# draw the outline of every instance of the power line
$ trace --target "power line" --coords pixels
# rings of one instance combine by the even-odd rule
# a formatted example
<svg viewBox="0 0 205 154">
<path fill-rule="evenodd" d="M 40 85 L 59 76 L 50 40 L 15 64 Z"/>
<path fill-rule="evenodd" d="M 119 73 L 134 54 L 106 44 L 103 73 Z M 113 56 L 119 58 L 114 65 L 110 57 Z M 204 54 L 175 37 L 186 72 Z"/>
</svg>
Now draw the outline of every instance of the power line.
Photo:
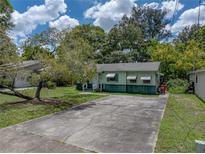
<svg viewBox="0 0 205 154">
<path fill-rule="evenodd" d="M 171 23 L 173 24 L 175 20 L 176 16 L 176 13 L 178 9 L 179 3 L 179 1 L 177 0 L 175 0 L 175 6 L 172 18 Z"/>
<path fill-rule="evenodd" d="M 205 13 L 200 13 L 202 14 L 201 19 L 201 23 L 204 24 L 205 24 Z M 205 4 L 202 3 L 201 5 L 203 8 L 204 11 L 205 9 Z"/>
<path fill-rule="evenodd" d="M 198 26 L 200 26 L 200 22 L 201 10 L 201 0 L 199 0 L 199 4 L 198 17 Z"/>
<path fill-rule="evenodd" d="M 179 1 L 177 0 L 175 0 L 175 4 L 174 11 L 172 17 L 171 21 L 170 19 L 171 23 L 170 21 L 170 26 L 169 30 L 171 31 L 172 30 L 172 26 L 174 23 L 176 17 L 176 13 L 178 9 L 179 3 Z"/>
</svg>

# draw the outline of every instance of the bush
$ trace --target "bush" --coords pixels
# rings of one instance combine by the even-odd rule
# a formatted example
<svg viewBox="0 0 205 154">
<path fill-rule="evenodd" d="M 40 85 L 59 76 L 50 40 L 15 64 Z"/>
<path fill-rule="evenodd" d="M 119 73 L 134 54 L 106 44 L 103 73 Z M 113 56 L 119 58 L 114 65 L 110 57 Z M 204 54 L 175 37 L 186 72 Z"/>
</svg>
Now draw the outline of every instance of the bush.
<svg viewBox="0 0 205 154">
<path fill-rule="evenodd" d="M 167 83 L 169 91 L 169 92 L 178 94 L 183 93 L 185 93 L 187 89 L 189 84 L 187 80 L 177 79 L 170 79 Z"/>
<path fill-rule="evenodd" d="M 0 84 L 8 86 L 12 86 L 12 80 L 8 79 L 0 79 Z"/>
<path fill-rule="evenodd" d="M 56 83 L 51 81 L 49 81 L 46 83 L 46 87 L 49 89 L 55 89 L 56 87 Z"/>
</svg>

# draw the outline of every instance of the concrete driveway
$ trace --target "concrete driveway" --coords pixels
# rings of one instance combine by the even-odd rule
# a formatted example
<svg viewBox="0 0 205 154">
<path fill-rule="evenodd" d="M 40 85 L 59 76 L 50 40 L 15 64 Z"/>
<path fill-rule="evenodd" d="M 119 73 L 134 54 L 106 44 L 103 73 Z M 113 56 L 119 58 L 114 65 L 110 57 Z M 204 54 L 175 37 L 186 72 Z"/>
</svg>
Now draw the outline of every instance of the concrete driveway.
<svg viewBox="0 0 205 154">
<path fill-rule="evenodd" d="M 83 104 L 70 110 L 47 116 L 27 122 L 6 128 L 0 129 L 0 152 L 75 152 L 131 152 L 147 152 L 145 153 L 153 152 L 156 142 L 160 121 L 162 117 L 167 100 L 167 96 L 161 97 L 146 97 L 124 96 L 110 96 L 105 98 Z"/>
</svg>

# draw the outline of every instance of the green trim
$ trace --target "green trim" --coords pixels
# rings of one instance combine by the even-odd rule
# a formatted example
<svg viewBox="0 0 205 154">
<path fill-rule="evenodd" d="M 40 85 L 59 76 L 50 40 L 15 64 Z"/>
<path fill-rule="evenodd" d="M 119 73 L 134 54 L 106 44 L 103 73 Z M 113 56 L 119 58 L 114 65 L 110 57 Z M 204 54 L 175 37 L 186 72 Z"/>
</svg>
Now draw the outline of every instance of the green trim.
<svg viewBox="0 0 205 154">
<path fill-rule="evenodd" d="M 126 86 L 125 85 L 121 85 L 107 84 L 103 84 L 103 91 L 108 92 L 126 92 Z"/>
<path fill-rule="evenodd" d="M 127 88 L 127 92 L 129 93 L 133 93 L 148 94 L 156 94 L 157 93 L 157 89 L 156 86 L 141 85 L 139 86 L 140 85 L 135 86 L 137 85 L 128 85 L 126 86 Z"/>
<path fill-rule="evenodd" d="M 137 85 L 115 85 L 107 84 L 103 84 L 103 91 L 108 92 L 119 92 L 132 93 L 147 94 L 155 94 L 157 93 L 157 89 L 156 86 L 140 85 L 141 86 Z"/>
</svg>

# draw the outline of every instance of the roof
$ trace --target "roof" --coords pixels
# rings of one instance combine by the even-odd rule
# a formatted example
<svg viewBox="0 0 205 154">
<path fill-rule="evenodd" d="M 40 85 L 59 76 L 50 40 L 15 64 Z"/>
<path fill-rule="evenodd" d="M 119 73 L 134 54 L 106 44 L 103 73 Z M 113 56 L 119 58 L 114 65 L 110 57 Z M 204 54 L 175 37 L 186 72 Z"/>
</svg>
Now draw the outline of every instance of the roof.
<svg viewBox="0 0 205 154">
<path fill-rule="evenodd" d="M 205 72 L 205 68 L 201 68 L 203 69 L 199 69 L 188 73 L 188 74 L 192 74 L 197 73 Z"/>
<path fill-rule="evenodd" d="M 109 72 L 116 71 L 159 71 L 160 63 L 161 62 L 141 62 L 143 63 L 139 62 L 141 63 L 122 63 L 106 64 L 97 64 L 97 72 L 101 72 L 105 71 Z"/>
<path fill-rule="evenodd" d="M 40 62 L 41 61 L 35 60 L 30 60 L 26 61 L 19 62 L 13 63 L 11 63 L 0 65 L 0 67 L 15 67 L 21 69 L 27 69 L 38 70 L 42 68 Z"/>
<path fill-rule="evenodd" d="M 21 67 L 25 67 L 23 68 L 28 67 L 35 65 L 39 65 L 40 63 L 40 61 L 36 60 L 30 60 L 28 61 L 24 61 L 21 63 Z"/>
</svg>

